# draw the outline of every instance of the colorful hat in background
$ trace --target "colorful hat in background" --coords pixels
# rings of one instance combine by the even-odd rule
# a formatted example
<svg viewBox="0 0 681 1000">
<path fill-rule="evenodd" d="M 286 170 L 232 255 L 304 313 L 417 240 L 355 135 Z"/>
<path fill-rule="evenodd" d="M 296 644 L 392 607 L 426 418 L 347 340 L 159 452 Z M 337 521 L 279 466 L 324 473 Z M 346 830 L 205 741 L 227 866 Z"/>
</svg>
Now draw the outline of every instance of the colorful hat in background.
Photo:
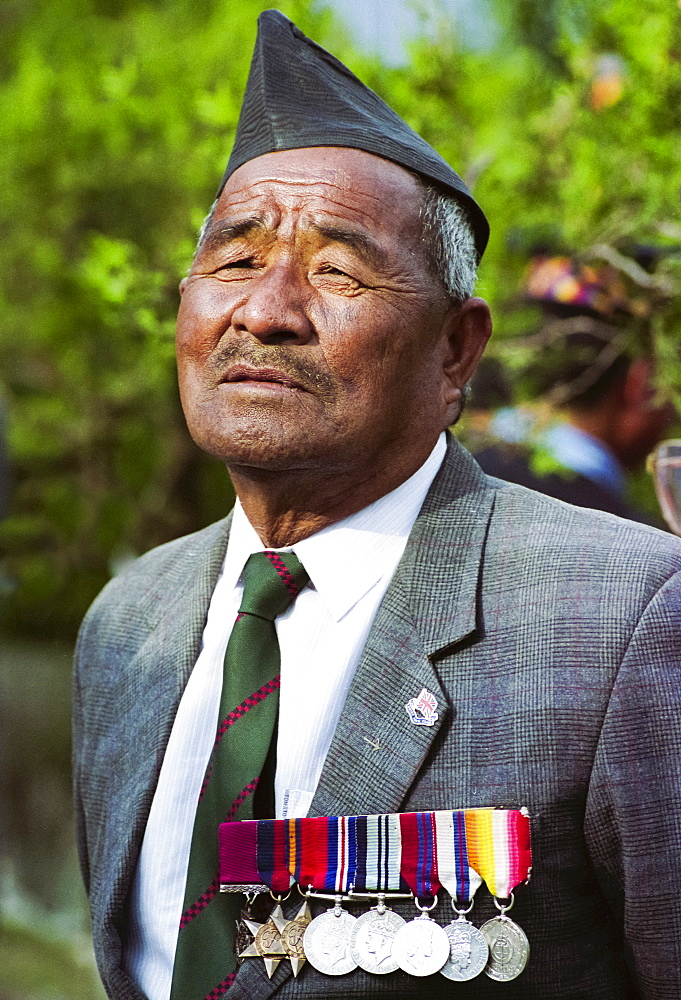
<svg viewBox="0 0 681 1000">
<path fill-rule="evenodd" d="M 593 252 L 588 261 L 578 256 L 538 254 L 531 258 L 522 285 L 522 298 L 541 307 L 543 317 L 535 333 L 508 342 L 509 349 L 524 347 L 531 352 L 521 376 L 535 397 L 541 397 L 556 405 L 565 405 L 579 401 L 586 405 L 599 396 L 626 367 L 628 357 L 649 351 L 646 319 L 651 315 L 655 298 L 652 288 L 653 280 L 636 259 L 608 247 L 600 247 L 612 257 L 605 261 Z"/>
<path fill-rule="evenodd" d="M 629 316 L 642 318 L 649 314 L 649 306 L 643 295 L 631 293 L 621 271 L 608 264 L 590 265 L 575 257 L 539 255 L 531 259 L 523 285 L 525 298 L 540 305 L 548 312 L 566 316 L 582 314 L 613 321 Z"/>
</svg>

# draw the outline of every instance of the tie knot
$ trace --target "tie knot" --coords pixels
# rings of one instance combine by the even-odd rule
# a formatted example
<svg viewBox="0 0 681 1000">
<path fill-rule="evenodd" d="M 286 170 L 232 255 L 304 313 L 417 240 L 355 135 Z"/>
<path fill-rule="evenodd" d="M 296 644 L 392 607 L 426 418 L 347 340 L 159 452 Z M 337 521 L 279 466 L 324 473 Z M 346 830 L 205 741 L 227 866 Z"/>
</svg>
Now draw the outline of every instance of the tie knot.
<svg viewBox="0 0 681 1000">
<path fill-rule="evenodd" d="M 250 555 L 243 572 L 244 588 L 240 608 L 240 613 L 252 614 L 264 619 L 272 621 L 286 610 L 307 583 L 309 575 L 293 552 L 279 553 L 267 550 Z"/>
</svg>

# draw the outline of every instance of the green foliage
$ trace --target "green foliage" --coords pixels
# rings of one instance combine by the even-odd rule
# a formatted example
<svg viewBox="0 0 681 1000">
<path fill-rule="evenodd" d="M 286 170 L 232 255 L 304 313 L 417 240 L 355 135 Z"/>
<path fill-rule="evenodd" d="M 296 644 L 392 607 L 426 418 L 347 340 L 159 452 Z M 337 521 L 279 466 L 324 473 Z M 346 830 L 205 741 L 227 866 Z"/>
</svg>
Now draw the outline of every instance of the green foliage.
<svg viewBox="0 0 681 1000">
<path fill-rule="evenodd" d="M 647 0 L 643 5 L 621 0 L 599 5 L 587 0 L 542 5 L 542 17 L 537 18 L 538 5 L 524 0 L 500 0 L 497 6 L 510 30 L 494 51 L 463 51 L 455 36 L 444 37 L 437 49 L 423 42 L 413 46 L 410 70 L 375 71 L 374 84 L 466 176 L 491 219 L 492 237 L 481 271 L 481 290 L 491 299 L 499 315 L 515 295 L 527 258 L 525 253 L 515 253 L 509 236 L 520 232 L 521 251 L 538 235 L 555 231 L 566 248 L 581 251 L 599 243 L 625 244 L 629 241 L 681 242 L 679 218 L 681 114 L 681 9 L 665 0 Z M 601 57 L 616 54 L 623 68 L 622 97 L 612 106 L 594 110 L 590 93 Z M 552 10 L 551 39 L 537 39 L 536 32 Z M 555 71 L 552 55 L 560 55 L 564 70 Z"/>
<path fill-rule="evenodd" d="M 44 4 L 7 1 L 0 16 L 0 168 L 4 180 L 0 212 L 0 366 L 14 472 L 13 509 L 0 531 L 5 554 L 6 621 L 24 630 L 71 634 L 86 605 L 118 561 L 221 515 L 231 503 L 225 470 L 198 453 L 184 429 L 176 392 L 172 346 L 178 282 L 190 261 L 195 233 L 210 204 L 229 151 L 250 58 L 260 0 L 146 0 L 63 0 Z M 491 219 L 493 235 L 481 272 L 480 291 L 494 304 L 500 345 L 528 321 L 512 307 L 527 258 L 521 250 L 539 234 L 554 233 L 569 250 L 637 241 L 681 242 L 678 212 L 681 182 L 681 9 L 670 0 L 554 0 L 541 5 L 523 0 L 496 0 L 501 29 L 495 50 L 465 49 L 452 30 L 412 45 L 409 68 L 384 68 L 377 60 L 359 56 L 327 12 L 310 0 L 281 1 L 283 11 L 352 66 L 466 176 Z M 656 315 L 654 332 L 664 390 L 680 402 L 681 378 L 676 331 L 681 320 L 681 263 L 672 257 L 661 269 L 666 307 Z M 618 55 L 623 71 L 620 98 L 595 110 L 592 89 L 600 58 Z"/>
<path fill-rule="evenodd" d="M 75 949 L 66 942 L 47 939 L 33 927 L 14 926 L 8 922 L 0 920 L 0 996 L 5 1000 L 105 1000 L 105 995 L 94 969 L 85 963 L 79 954 L 74 954 Z"/>
<path fill-rule="evenodd" d="M 258 0 L 146 3 L 135 0 L 61 0 L 50 4 L 8 5 L 0 23 L 8 44 L 0 45 L 0 168 L 4 180 L 0 210 L 0 306 L 4 320 L 0 332 L 0 398 L 4 396 L 14 481 L 12 514 L 0 528 L 4 554 L 5 621 L 19 631 L 70 634 L 116 562 L 225 514 L 233 497 L 225 470 L 196 451 L 184 427 L 176 391 L 173 345 L 178 283 L 190 262 L 197 229 L 211 203 L 230 148 L 253 45 L 257 14 L 269 4 Z M 281 6 L 306 29 L 323 38 L 329 16 L 311 13 L 309 3 L 291 0 Z"/>
</svg>

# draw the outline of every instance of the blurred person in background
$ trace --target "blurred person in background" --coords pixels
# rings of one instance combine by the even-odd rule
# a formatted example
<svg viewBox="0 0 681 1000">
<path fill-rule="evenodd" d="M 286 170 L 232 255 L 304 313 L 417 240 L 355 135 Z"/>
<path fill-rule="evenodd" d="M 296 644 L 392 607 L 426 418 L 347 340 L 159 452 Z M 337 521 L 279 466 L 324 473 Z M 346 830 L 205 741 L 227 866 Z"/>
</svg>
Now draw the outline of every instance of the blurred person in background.
<svg viewBox="0 0 681 1000">
<path fill-rule="evenodd" d="M 540 404 L 537 408 L 504 406 L 486 422 L 486 442 L 473 451 L 484 472 L 571 503 L 648 523 L 651 517 L 627 500 L 627 473 L 640 469 L 649 453 L 667 432 L 674 413 L 671 405 L 659 399 L 655 387 L 655 366 L 648 329 L 651 305 L 643 295 L 630 293 L 621 271 L 610 265 L 590 266 L 576 258 L 539 256 L 532 260 L 525 289 L 527 299 L 540 305 L 544 320 L 538 332 L 517 342 L 532 350 L 532 359 L 523 372 L 524 381 Z M 475 406 L 477 397 L 485 401 L 489 393 L 487 372 L 483 369 L 474 375 L 471 402 Z"/>
</svg>

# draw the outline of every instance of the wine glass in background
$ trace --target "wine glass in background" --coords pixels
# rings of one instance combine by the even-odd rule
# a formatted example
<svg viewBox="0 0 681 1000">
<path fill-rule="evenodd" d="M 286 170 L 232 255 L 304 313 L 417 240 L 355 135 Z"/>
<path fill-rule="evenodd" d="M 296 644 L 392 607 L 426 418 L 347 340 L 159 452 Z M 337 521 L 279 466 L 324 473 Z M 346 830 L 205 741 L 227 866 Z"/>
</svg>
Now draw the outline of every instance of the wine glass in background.
<svg viewBox="0 0 681 1000">
<path fill-rule="evenodd" d="M 657 496 L 664 518 L 670 527 L 677 535 L 681 535 L 681 439 L 671 439 L 660 442 L 650 456 L 648 466 L 652 474 Z"/>
</svg>

